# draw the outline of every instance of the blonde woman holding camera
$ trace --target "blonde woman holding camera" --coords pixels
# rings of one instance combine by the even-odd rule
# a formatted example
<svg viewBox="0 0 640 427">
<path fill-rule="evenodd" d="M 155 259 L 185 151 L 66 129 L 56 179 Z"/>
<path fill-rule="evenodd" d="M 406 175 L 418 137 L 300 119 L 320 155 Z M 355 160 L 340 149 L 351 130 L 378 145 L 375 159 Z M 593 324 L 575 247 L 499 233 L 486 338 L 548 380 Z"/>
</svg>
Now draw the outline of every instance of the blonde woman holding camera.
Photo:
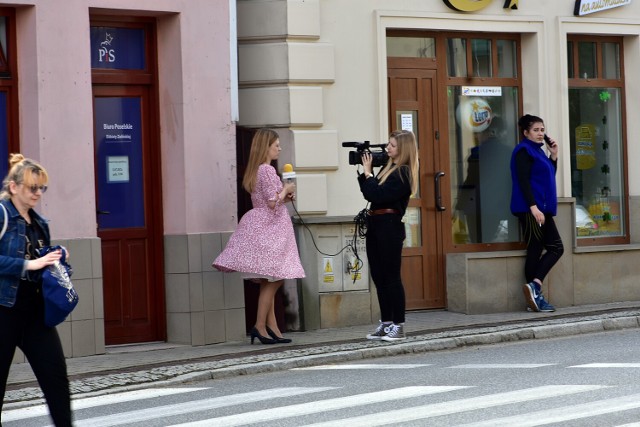
<svg viewBox="0 0 640 427">
<path fill-rule="evenodd" d="M 364 171 L 358 178 L 360 189 L 365 199 L 371 203 L 369 213 L 366 240 L 366 250 L 372 278 L 376 287 L 380 310 L 381 320 L 375 331 L 367 335 L 367 339 L 374 340 L 394 341 L 404 339 L 405 308 L 406 304 L 404 289 L 401 278 L 401 259 L 403 244 L 406 236 L 403 218 L 411 195 L 417 193 L 418 181 L 418 158 L 416 138 L 411 131 L 398 130 L 391 133 L 386 149 L 389 160 L 377 176 L 372 175 L 372 154 L 365 151 L 362 155 L 362 162 Z"/>
</svg>

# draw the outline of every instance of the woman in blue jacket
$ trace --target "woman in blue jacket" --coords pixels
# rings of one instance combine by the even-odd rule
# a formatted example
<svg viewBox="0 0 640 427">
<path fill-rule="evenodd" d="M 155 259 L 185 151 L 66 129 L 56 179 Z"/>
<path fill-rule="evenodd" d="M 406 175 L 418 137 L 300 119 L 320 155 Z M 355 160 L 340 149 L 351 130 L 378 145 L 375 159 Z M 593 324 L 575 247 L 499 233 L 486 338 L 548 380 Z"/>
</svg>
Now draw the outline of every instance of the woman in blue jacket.
<svg viewBox="0 0 640 427">
<path fill-rule="evenodd" d="M 393 341 L 404 339 L 405 305 L 405 293 L 401 278 L 401 262 L 403 243 L 405 239 L 405 227 L 402 221 L 411 195 L 417 193 L 418 181 L 418 157 L 416 139 L 411 131 L 399 130 L 391 133 L 386 149 L 389 160 L 377 176 L 372 174 L 372 156 L 368 153 L 361 154 L 364 173 L 358 176 L 360 189 L 365 199 L 371 203 L 366 238 L 366 249 L 372 278 L 376 287 L 381 316 L 381 320 L 375 331 L 367 335 L 367 339 Z"/>
<path fill-rule="evenodd" d="M 69 384 L 65 359 L 60 339 L 55 327 L 47 327 L 44 322 L 44 305 L 42 293 L 42 273 L 44 268 L 55 263 L 62 255 L 60 249 L 38 258 L 37 250 L 50 244 L 49 224 L 34 210 L 47 188 L 48 176 L 46 170 L 36 162 L 13 153 L 10 157 L 10 169 L 4 180 L 0 198 L 0 229 L 6 221 L 6 231 L 0 240 L 0 420 L 8 375 L 16 347 L 20 348 L 29 362 L 42 389 L 54 423 L 58 427 L 72 426 Z"/>
<path fill-rule="evenodd" d="M 525 266 L 525 275 L 527 283 L 523 285 L 523 290 L 529 309 L 538 312 L 552 312 L 556 309 L 544 299 L 541 287 L 543 280 L 562 255 L 564 250 L 562 242 L 553 218 L 557 212 L 557 197 L 555 177 L 558 158 L 558 145 L 554 139 L 546 137 L 544 123 L 540 117 L 525 115 L 519 119 L 518 124 L 523 138 L 513 151 L 511 159 L 512 192 L 511 203 L 511 212 L 518 217 L 527 247 Z M 547 141 L 548 156 L 542 148 Z"/>
</svg>

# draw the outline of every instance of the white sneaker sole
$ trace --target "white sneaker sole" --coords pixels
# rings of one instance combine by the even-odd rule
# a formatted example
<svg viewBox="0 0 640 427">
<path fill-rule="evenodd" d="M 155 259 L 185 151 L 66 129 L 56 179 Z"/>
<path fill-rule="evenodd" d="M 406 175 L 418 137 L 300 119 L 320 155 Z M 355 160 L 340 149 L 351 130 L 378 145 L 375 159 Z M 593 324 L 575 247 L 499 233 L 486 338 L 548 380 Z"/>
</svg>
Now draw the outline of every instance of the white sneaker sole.
<svg viewBox="0 0 640 427">
<path fill-rule="evenodd" d="M 524 284 L 523 287 L 523 291 L 525 298 L 527 302 L 528 308 L 535 312 L 539 312 L 540 311 L 535 301 L 535 298 L 532 290 L 529 284 Z"/>
<path fill-rule="evenodd" d="M 406 337 L 398 338 L 394 338 L 386 336 L 384 337 L 382 337 L 381 340 L 389 342 L 392 342 L 406 339 Z"/>
</svg>

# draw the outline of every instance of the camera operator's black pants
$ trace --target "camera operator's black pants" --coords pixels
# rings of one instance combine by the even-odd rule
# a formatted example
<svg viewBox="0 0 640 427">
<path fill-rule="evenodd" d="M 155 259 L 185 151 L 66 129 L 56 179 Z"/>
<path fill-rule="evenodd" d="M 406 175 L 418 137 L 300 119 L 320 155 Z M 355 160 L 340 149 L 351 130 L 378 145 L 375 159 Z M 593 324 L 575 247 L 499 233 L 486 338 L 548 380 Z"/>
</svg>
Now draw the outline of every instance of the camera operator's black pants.
<svg viewBox="0 0 640 427">
<path fill-rule="evenodd" d="M 0 306 L 0 425 L 1 423 L 1 413 L 10 367 L 17 346 L 22 350 L 31 366 L 45 397 L 54 424 L 58 427 L 68 427 L 72 425 L 72 421 L 69 384 L 65 359 L 59 336 L 55 328 L 45 326 L 41 307 L 32 309 L 19 309 Z"/>
<path fill-rule="evenodd" d="M 391 321 L 396 324 L 405 323 L 405 293 L 401 278 L 401 259 L 403 244 L 405 237 L 405 229 L 399 214 L 382 214 L 368 217 L 368 225 L 366 239 L 366 249 L 371 275 L 376 287 L 381 314 L 381 321 L 386 322 Z"/>
</svg>

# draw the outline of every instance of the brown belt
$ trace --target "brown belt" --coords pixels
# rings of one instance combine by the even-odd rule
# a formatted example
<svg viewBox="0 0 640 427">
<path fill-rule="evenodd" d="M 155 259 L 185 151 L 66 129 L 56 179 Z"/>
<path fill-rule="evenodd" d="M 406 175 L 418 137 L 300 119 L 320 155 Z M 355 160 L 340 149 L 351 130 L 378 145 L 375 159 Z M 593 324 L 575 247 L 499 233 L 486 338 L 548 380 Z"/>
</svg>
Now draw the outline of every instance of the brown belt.
<svg viewBox="0 0 640 427">
<path fill-rule="evenodd" d="M 369 215 L 374 215 L 393 214 L 400 214 L 400 212 L 399 210 L 387 208 L 388 209 L 379 209 L 371 210 L 369 211 Z"/>
</svg>

